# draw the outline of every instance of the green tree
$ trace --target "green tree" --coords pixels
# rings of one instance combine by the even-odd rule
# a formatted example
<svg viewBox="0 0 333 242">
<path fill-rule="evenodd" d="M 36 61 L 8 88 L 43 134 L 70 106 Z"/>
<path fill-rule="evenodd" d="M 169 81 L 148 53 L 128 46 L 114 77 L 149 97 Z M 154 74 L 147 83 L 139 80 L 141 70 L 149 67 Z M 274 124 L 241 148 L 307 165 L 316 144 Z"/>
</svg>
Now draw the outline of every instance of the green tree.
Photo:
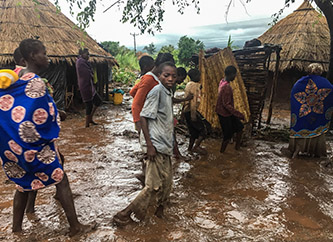
<svg viewBox="0 0 333 242">
<path fill-rule="evenodd" d="M 185 35 L 180 38 L 178 44 L 178 48 L 179 52 L 178 57 L 180 63 L 186 65 L 188 65 L 191 59 L 192 55 L 197 53 L 201 50 L 204 49 L 204 45 L 202 41 L 198 40 L 194 40 L 193 38 L 188 37 Z"/>
<path fill-rule="evenodd" d="M 163 46 L 162 46 L 159 52 L 162 53 L 173 53 L 175 49 L 176 48 L 172 45 L 171 44 Z"/>
<path fill-rule="evenodd" d="M 114 56 L 117 56 L 119 54 L 123 54 L 123 55 L 128 53 L 131 50 L 124 46 L 120 46 L 120 44 L 119 42 L 111 41 L 105 41 L 100 43 L 105 50 L 106 50 Z"/>
<path fill-rule="evenodd" d="M 152 55 L 156 52 L 156 48 L 154 44 L 152 43 L 148 44 L 150 45 L 144 47 L 143 50 L 147 51 L 148 54 Z"/>
</svg>

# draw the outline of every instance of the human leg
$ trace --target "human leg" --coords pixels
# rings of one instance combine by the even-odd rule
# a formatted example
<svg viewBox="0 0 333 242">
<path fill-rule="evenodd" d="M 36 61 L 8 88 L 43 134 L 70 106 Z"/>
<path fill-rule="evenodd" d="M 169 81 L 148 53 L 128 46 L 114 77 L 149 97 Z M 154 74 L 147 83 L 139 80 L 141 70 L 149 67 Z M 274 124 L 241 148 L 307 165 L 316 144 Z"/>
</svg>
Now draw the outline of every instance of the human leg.
<svg viewBox="0 0 333 242">
<path fill-rule="evenodd" d="M 242 137 L 244 126 L 240 120 L 238 118 L 234 116 L 232 116 L 233 132 L 237 133 L 236 134 L 236 136 L 235 149 L 238 150 L 240 149 Z"/>
<path fill-rule="evenodd" d="M 89 226 L 79 223 L 75 209 L 74 203 L 71 190 L 69 184 L 68 179 L 66 174 L 64 172 L 64 176 L 62 181 L 56 185 L 57 193 L 60 202 L 65 212 L 68 221 L 70 226 L 70 236 L 72 236 L 87 229 Z"/>
<path fill-rule="evenodd" d="M 204 139 L 204 136 L 199 136 L 199 137 L 196 141 L 194 146 L 193 151 L 197 152 L 201 154 L 207 154 L 207 151 L 203 148 L 200 147 L 200 145 Z"/>
<path fill-rule="evenodd" d="M 28 195 L 26 207 L 26 213 L 34 213 L 35 211 L 35 202 L 37 194 L 37 191 L 32 191 L 28 192 Z"/>
<path fill-rule="evenodd" d="M 220 153 L 224 153 L 233 135 L 232 125 L 232 121 L 231 117 L 224 117 L 220 115 L 218 115 L 223 134 L 223 138 L 220 150 Z"/>
<path fill-rule="evenodd" d="M 86 110 L 86 114 L 85 127 L 89 127 L 90 122 L 92 118 L 93 106 L 93 101 L 87 101 L 89 102 L 85 102 Z"/>
<path fill-rule="evenodd" d="M 13 207 L 13 222 L 12 231 L 15 232 L 21 232 L 22 230 L 22 224 L 24 213 L 26 206 L 28 198 L 29 192 L 22 192 L 16 191 L 14 196 Z"/>
</svg>

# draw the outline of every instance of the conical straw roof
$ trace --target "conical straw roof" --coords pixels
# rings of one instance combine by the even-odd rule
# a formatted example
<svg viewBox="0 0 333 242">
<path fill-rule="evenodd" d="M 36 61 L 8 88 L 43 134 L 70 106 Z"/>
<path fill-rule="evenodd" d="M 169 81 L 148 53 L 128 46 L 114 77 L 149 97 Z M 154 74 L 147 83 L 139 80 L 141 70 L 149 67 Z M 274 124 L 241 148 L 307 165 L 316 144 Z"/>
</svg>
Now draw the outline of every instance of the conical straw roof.
<svg viewBox="0 0 333 242">
<path fill-rule="evenodd" d="M 79 49 L 84 43 L 84 48 L 88 48 L 90 52 L 91 56 L 90 60 L 94 62 L 101 62 L 107 60 L 112 64 L 116 62 L 113 57 L 99 46 L 91 37 L 82 31 L 70 20 L 63 14 L 57 10 L 55 6 L 47 0 L 0 0 L 0 63 L 3 65 L 13 61 L 12 53 L 18 46 L 21 40 L 28 38 L 37 38 L 43 42 L 46 47 L 48 54 L 52 62 L 57 62 L 61 60 L 65 60 L 71 64 L 75 62 Z"/>
<path fill-rule="evenodd" d="M 325 71 L 328 71 L 329 56 L 330 50 L 330 34 L 326 18 L 314 9 L 311 5 L 308 0 L 305 0 L 300 7 L 291 14 L 281 20 L 258 38 L 263 43 L 268 43 L 282 46 L 280 66 L 280 71 L 282 72 L 288 69 L 296 68 L 301 71 L 306 71 L 306 67 L 313 62 L 321 63 Z M 273 68 L 275 65 L 269 65 Z"/>
</svg>

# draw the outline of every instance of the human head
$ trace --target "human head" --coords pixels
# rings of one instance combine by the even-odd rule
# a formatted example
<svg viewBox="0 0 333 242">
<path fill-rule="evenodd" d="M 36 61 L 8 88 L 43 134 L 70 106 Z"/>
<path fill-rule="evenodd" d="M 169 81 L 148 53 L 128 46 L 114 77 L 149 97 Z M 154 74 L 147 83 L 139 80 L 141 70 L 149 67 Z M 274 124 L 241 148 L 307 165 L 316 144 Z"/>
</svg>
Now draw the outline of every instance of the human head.
<svg viewBox="0 0 333 242">
<path fill-rule="evenodd" d="M 150 56 L 144 55 L 146 56 L 142 56 L 139 61 L 139 65 L 141 70 L 141 75 L 143 75 L 152 70 L 154 66 L 154 59 Z"/>
<path fill-rule="evenodd" d="M 21 42 L 19 46 L 20 51 L 23 57 L 26 62 L 28 68 L 33 66 L 33 68 L 37 71 L 42 71 L 42 70 L 47 68 L 49 64 L 49 60 L 46 54 L 46 49 L 42 42 L 36 39 L 26 39 L 22 41 Z"/>
<path fill-rule="evenodd" d="M 236 76 L 237 72 L 237 70 L 234 66 L 230 65 L 231 66 L 227 66 L 225 69 L 225 77 L 226 81 L 229 81 L 230 82 L 234 80 Z"/>
<path fill-rule="evenodd" d="M 80 55 L 83 59 L 88 60 L 90 56 L 89 51 L 87 48 L 80 48 L 79 51 L 79 57 Z"/>
<path fill-rule="evenodd" d="M 190 77 L 191 81 L 196 82 L 200 82 L 200 76 L 201 74 L 199 70 L 195 68 L 194 68 L 190 70 L 189 69 L 188 76 Z"/>
<path fill-rule="evenodd" d="M 156 67 L 160 66 L 162 63 L 170 61 L 170 62 L 175 63 L 174 59 L 172 54 L 168 53 L 159 53 L 157 57 L 156 56 L 155 65 Z"/>
<path fill-rule="evenodd" d="M 25 67 L 26 65 L 25 61 L 20 51 L 19 47 L 17 48 L 16 48 L 13 55 L 16 66 L 17 65 Z"/>
<path fill-rule="evenodd" d="M 177 69 L 174 63 L 169 61 L 161 64 L 159 68 L 160 68 L 161 71 L 159 75 L 159 79 L 164 86 L 169 89 L 171 89 L 173 86 L 176 80 L 177 76 Z"/>
<path fill-rule="evenodd" d="M 321 65 L 318 63 L 313 63 L 309 65 L 308 68 L 308 73 L 311 75 L 321 75 L 323 73 L 323 69 L 322 65 Z"/>
<path fill-rule="evenodd" d="M 177 77 L 176 82 L 177 84 L 181 84 L 185 79 L 187 75 L 187 74 L 186 70 L 182 67 L 178 67 L 177 70 Z"/>
</svg>

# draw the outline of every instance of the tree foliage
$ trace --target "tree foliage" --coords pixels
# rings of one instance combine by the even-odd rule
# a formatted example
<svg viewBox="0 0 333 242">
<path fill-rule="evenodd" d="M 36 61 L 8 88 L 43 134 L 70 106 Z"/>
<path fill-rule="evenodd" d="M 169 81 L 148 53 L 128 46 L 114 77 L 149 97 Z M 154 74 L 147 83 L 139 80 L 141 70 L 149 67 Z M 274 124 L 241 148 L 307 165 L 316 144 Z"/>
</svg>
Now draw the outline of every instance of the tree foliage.
<svg viewBox="0 0 333 242">
<path fill-rule="evenodd" d="M 179 40 L 178 45 L 179 54 L 178 55 L 179 61 L 181 64 L 188 65 L 191 59 L 192 55 L 197 53 L 201 50 L 204 49 L 204 45 L 202 41 L 198 40 L 194 40 L 193 38 L 188 37 L 185 35 L 186 36 L 182 36 Z"/>
<path fill-rule="evenodd" d="M 117 6 L 122 9 L 123 15 L 121 21 L 124 23 L 129 23 L 138 28 L 141 33 L 147 32 L 152 34 L 157 31 L 161 31 L 162 29 L 161 22 L 162 24 L 165 11 L 165 4 L 168 0 L 129 0 L 125 1 L 121 0 L 116 0 L 106 11 L 113 6 Z M 73 10 L 76 6 L 80 9 L 77 14 L 76 18 L 80 27 L 84 29 L 88 27 L 90 21 L 94 21 L 94 16 L 96 12 L 96 7 L 97 1 L 102 2 L 102 0 L 66 0 L 69 4 L 70 12 L 73 16 L 75 11 Z M 177 10 L 180 14 L 184 13 L 185 9 L 192 5 L 193 5 L 198 14 L 200 11 L 199 4 L 199 0 L 172 0 L 172 4 L 176 6 Z M 56 6 L 59 8 L 59 0 L 53 0 Z"/>
<path fill-rule="evenodd" d="M 131 51 L 130 50 L 130 49 L 122 45 L 122 47 L 119 42 L 111 41 L 105 41 L 100 43 L 103 49 L 104 49 L 110 53 L 114 56 L 118 55 L 119 54 L 126 54 Z"/>
<path fill-rule="evenodd" d="M 148 44 L 150 45 L 144 47 L 143 50 L 147 51 L 148 54 L 152 55 L 156 52 L 156 48 L 154 44 L 152 43 Z"/>
<path fill-rule="evenodd" d="M 171 44 L 163 46 L 162 46 L 159 52 L 162 53 L 173 53 L 175 49 L 176 48 L 172 45 Z"/>
</svg>

